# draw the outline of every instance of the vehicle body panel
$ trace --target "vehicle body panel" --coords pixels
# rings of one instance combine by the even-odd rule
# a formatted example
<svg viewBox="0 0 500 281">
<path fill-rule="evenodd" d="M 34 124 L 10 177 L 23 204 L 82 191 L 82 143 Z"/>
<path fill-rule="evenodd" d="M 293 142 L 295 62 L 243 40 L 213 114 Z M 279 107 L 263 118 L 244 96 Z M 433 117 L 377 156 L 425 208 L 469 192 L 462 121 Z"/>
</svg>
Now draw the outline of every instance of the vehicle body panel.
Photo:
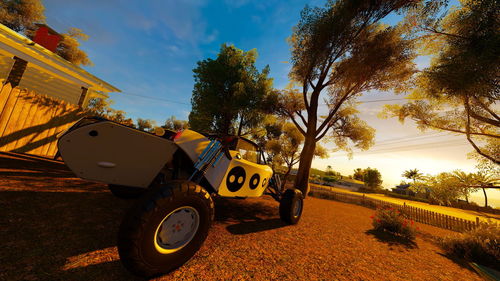
<svg viewBox="0 0 500 281">
<path fill-rule="evenodd" d="M 178 148 L 172 141 L 109 121 L 101 121 L 82 126 L 74 126 L 59 138 L 58 145 L 59 153 L 69 168 L 79 177 L 85 179 L 99 181 L 111 184 L 147 188 L 167 162 L 171 161 L 174 153 Z M 93 136 L 91 134 L 96 131 L 97 135 Z"/>
<path fill-rule="evenodd" d="M 78 122 L 67 131 L 60 136 L 58 143 L 58 149 L 67 166 L 80 178 L 104 182 L 109 184 L 147 188 L 164 167 L 172 161 L 174 153 L 180 148 L 194 164 L 202 152 L 210 142 L 210 138 L 191 130 L 185 130 L 181 132 L 172 140 L 158 136 L 103 119 L 84 118 Z M 210 165 L 206 171 L 205 178 L 208 182 L 219 195 L 227 197 L 260 197 L 266 189 L 273 172 L 269 166 L 259 164 L 243 159 L 238 151 L 230 150 L 231 160 L 225 154 L 221 156 L 215 165 Z"/>
</svg>

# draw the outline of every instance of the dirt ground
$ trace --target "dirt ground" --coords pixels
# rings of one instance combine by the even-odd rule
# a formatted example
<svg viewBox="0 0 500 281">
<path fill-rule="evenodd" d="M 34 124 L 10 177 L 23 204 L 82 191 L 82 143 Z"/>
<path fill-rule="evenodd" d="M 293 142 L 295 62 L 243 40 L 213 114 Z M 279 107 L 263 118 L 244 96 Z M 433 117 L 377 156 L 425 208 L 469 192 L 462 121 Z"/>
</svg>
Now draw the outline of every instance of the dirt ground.
<svg viewBox="0 0 500 281">
<path fill-rule="evenodd" d="M 302 220 L 295 226 L 287 226 L 279 220 L 277 203 L 270 198 L 265 197 L 257 199 L 216 199 L 216 219 L 205 243 L 195 257 L 179 269 L 156 280 L 379 280 L 482 280 L 479 276 L 459 261 L 454 261 L 444 256 L 434 242 L 435 238 L 456 233 L 424 225 L 418 224 L 420 230 L 415 243 L 407 243 L 386 235 L 371 231 L 371 220 L 372 210 L 359 206 L 307 197 Z M 13 154 L 0 154 L 0 242 L 0 280 L 135 280 L 120 264 L 115 244 L 116 234 L 122 215 L 134 201 L 114 198 L 103 184 L 89 182 L 78 179 L 59 162 Z"/>
</svg>

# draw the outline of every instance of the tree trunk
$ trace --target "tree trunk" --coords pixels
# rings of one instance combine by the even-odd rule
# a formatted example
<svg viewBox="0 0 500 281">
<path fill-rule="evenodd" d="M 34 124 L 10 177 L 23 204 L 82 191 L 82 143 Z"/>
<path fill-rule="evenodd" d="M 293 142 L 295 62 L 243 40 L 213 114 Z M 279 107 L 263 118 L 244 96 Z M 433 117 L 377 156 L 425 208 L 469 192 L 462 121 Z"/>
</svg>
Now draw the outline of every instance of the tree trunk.
<svg viewBox="0 0 500 281">
<path fill-rule="evenodd" d="M 305 141 L 300 157 L 299 170 L 298 168 L 297 176 L 295 182 L 295 188 L 300 189 L 305 199 L 309 190 L 309 178 L 310 170 L 313 158 L 316 145 L 315 135 L 309 132 L 305 137 Z"/>
<path fill-rule="evenodd" d="M 241 136 L 243 124 L 243 116 L 244 115 L 240 114 L 240 119 L 239 126 L 237 134 L 237 136 Z"/>
<path fill-rule="evenodd" d="M 293 166 L 288 166 L 287 172 L 285 174 L 280 188 L 282 192 L 283 190 L 284 192 L 284 190 L 286 183 L 288 177 L 291 171 L 292 167 Z"/>
<path fill-rule="evenodd" d="M 484 193 L 485 201 L 485 207 L 489 206 L 488 205 L 487 195 L 484 187 L 482 187 L 483 193 Z"/>
</svg>

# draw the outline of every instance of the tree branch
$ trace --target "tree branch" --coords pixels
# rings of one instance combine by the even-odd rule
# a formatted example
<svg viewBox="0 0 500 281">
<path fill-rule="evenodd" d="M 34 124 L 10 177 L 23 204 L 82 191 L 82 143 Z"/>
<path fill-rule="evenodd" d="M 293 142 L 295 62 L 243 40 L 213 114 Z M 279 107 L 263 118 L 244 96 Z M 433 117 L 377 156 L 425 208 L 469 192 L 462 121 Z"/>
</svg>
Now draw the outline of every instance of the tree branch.
<svg viewBox="0 0 500 281">
<path fill-rule="evenodd" d="M 305 126 L 307 126 L 307 122 L 304 117 L 300 111 L 296 111 L 297 114 L 301 119 Z"/>
<path fill-rule="evenodd" d="M 477 97 L 473 95 L 472 97 L 475 99 L 477 104 L 478 104 L 485 110 L 489 113 L 495 118 L 499 121 L 500 121 L 500 117 L 487 106 L 482 102 Z"/>
<path fill-rule="evenodd" d="M 423 30 L 437 34 L 442 35 L 448 36 L 452 37 L 457 38 L 468 40 L 470 39 L 470 38 L 455 34 L 448 33 L 441 31 L 436 30 L 438 29 L 426 27 L 422 27 Z"/>
<path fill-rule="evenodd" d="M 329 130 L 340 118 L 336 118 L 336 119 L 332 121 L 332 119 L 329 123 L 328 126 L 326 126 L 322 133 L 318 135 L 315 139 L 317 141 L 321 140 L 326 134 Z"/>
<path fill-rule="evenodd" d="M 424 122 L 420 119 L 413 119 L 416 121 L 420 121 L 424 123 L 424 125 L 438 129 L 457 133 L 465 134 L 468 132 L 456 129 L 448 128 L 432 124 L 428 122 Z M 469 132 L 470 135 L 484 136 L 496 138 L 500 138 L 500 136 L 499 135 L 495 135 L 484 133 L 473 132 Z"/>
<path fill-rule="evenodd" d="M 500 161 L 488 155 L 482 151 L 481 150 L 474 142 L 471 138 L 470 133 L 470 114 L 469 99 L 467 95 L 465 98 L 465 104 L 467 116 L 466 131 L 466 133 L 467 139 L 472 146 L 473 146 L 477 153 L 488 159 L 492 161 L 496 164 L 500 164 Z"/>
<path fill-rule="evenodd" d="M 322 131 L 324 127 L 328 124 L 340 107 L 345 101 L 351 93 L 359 84 L 359 83 L 355 84 L 351 87 L 351 88 L 347 90 L 343 97 L 337 102 L 334 108 L 330 110 L 330 112 L 328 116 L 323 122 L 317 130 L 316 133 L 317 134 Z"/>
<path fill-rule="evenodd" d="M 292 114 L 287 113 L 287 114 L 292 121 L 300 132 L 301 132 L 301 134 L 305 136 L 306 134 L 306 133 L 300 126 L 293 116 Z"/>
<path fill-rule="evenodd" d="M 309 110 L 309 103 L 307 99 L 308 89 L 308 83 L 307 83 L 309 80 L 307 77 L 305 83 L 303 83 L 303 98 L 305 107 L 308 112 Z"/>
<path fill-rule="evenodd" d="M 469 109 L 469 115 L 475 119 L 476 119 L 485 123 L 487 123 L 494 126 L 499 127 L 500 127 L 500 121 L 498 121 L 482 116 L 478 114 L 472 110 Z"/>
</svg>

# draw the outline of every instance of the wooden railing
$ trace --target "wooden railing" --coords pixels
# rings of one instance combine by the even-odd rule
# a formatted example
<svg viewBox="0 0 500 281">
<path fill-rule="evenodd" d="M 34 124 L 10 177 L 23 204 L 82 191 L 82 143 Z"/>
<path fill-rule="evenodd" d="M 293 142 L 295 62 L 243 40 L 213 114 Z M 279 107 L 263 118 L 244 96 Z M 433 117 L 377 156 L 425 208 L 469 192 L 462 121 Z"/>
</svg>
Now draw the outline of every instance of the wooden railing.
<svg viewBox="0 0 500 281">
<path fill-rule="evenodd" d="M 471 221 L 435 212 L 412 206 L 407 205 L 404 203 L 403 205 L 367 197 L 364 194 L 362 195 L 353 194 L 338 192 L 325 188 L 311 186 L 310 196 L 334 200 L 347 203 L 357 204 L 374 209 L 382 207 L 390 207 L 398 210 L 406 216 L 406 218 L 422 223 L 458 232 L 462 232 L 473 229 L 479 226 L 481 222 L 477 216 L 475 221 Z"/>
</svg>

